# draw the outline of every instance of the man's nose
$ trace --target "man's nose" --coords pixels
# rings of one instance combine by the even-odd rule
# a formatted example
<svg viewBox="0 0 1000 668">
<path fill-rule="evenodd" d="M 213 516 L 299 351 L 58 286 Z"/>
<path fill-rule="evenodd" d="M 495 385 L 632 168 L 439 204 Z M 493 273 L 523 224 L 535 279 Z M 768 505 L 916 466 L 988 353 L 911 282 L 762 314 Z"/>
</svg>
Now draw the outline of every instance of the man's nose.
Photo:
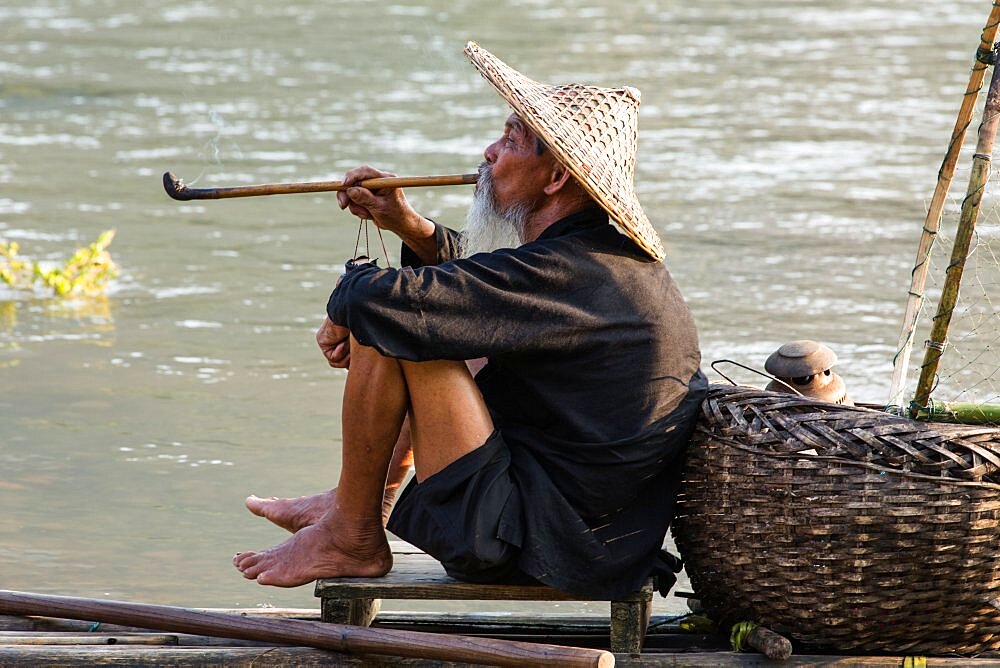
<svg viewBox="0 0 1000 668">
<path fill-rule="evenodd" d="M 490 164 L 494 163 L 496 158 L 497 152 L 496 150 L 497 142 L 493 142 L 492 144 L 488 145 L 484 151 L 484 157 Z"/>
</svg>

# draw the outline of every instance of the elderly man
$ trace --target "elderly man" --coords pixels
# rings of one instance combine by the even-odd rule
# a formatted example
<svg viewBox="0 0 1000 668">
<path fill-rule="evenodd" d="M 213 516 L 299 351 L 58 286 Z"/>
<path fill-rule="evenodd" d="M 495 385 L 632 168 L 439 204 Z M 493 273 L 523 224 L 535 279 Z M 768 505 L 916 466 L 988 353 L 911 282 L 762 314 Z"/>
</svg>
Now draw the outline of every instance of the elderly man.
<svg viewBox="0 0 1000 668">
<path fill-rule="evenodd" d="M 662 260 L 662 246 L 636 199 L 633 186 L 638 90 L 544 85 L 525 77 L 471 42 L 466 55 L 514 109 L 498 139 L 486 148 L 465 237 L 417 215 L 399 190 L 370 191 L 356 186 L 338 195 L 341 207 L 396 234 L 403 240 L 403 270 L 363 265 L 348 272 L 332 293 L 317 341 L 332 367 L 349 367 L 343 406 L 343 462 L 339 485 L 328 493 L 295 499 L 247 499 L 249 510 L 295 532 L 286 542 L 264 551 L 239 553 L 233 561 L 244 576 L 265 585 L 292 586 L 329 576 L 381 576 L 393 567 L 384 527 L 438 558 L 452 576 L 471 581 L 538 581 L 580 596 L 609 599 L 635 590 L 658 565 L 659 551 L 672 516 L 682 455 L 706 387 L 692 317 Z M 493 243 L 508 230 L 516 235 L 515 247 L 476 253 L 476 244 Z M 345 175 L 350 184 L 385 173 L 364 166 Z M 416 474 L 386 518 L 411 462 Z"/>
</svg>

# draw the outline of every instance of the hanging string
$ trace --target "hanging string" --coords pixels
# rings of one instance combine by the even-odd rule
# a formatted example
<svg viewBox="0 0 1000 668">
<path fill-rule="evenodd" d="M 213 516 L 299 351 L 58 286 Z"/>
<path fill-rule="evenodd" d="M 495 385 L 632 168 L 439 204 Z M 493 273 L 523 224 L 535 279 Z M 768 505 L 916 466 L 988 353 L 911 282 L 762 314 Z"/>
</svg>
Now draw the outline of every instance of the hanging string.
<svg viewBox="0 0 1000 668">
<path fill-rule="evenodd" d="M 366 259 L 371 259 L 371 254 L 368 224 L 368 219 L 360 219 L 359 224 L 358 231 L 354 250 L 353 259 L 357 260 L 362 257 Z M 381 228 L 375 225 L 386 266 L 391 268 L 391 263 L 385 242 L 383 237 Z M 360 244 L 362 229 L 364 230 L 365 244 L 364 251 L 364 255 L 359 256 Z"/>
<path fill-rule="evenodd" d="M 376 226 L 378 233 L 380 243 L 382 248 L 383 256 L 385 260 L 386 265 L 387 269 L 392 267 L 388 252 L 386 248 L 384 240 L 382 235 L 382 231 L 380 227 Z"/>
<path fill-rule="evenodd" d="M 362 227 L 365 227 L 366 235 L 366 255 L 367 253 L 367 227 L 365 219 L 359 220 L 359 224 L 355 247 L 353 254 L 353 258 L 357 259 L 359 250 Z"/>
</svg>

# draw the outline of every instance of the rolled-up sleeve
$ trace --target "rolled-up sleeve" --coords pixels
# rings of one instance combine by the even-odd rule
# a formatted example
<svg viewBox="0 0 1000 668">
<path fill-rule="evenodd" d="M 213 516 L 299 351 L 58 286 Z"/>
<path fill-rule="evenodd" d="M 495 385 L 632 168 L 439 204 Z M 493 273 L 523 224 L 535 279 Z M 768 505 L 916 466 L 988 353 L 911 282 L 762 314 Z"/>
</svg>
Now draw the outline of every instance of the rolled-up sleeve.
<svg viewBox="0 0 1000 668">
<path fill-rule="evenodd" d="M 456 231 L 430 220 L 435 225 L 435 239 L 437 246 L 437 254 L 435 260 L 432 264 L 440 264 L 458 258 L 460 255 L 462 234 Z M 403 266 L 417 268 L 425 265 L 415 252 L 404 243 L 401 250 L 401 262 Z"/>
</svg>

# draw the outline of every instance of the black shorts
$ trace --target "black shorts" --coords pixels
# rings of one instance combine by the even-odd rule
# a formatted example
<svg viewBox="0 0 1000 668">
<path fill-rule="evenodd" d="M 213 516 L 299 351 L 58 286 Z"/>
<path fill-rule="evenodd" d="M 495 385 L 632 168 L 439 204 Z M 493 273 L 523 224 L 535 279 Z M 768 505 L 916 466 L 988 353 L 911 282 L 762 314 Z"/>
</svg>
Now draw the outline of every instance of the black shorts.
<svg viewBox="0 0 1000 668">
<path fill-rule="evenodd" d="M 387 526 L 390 531 L 421 549 L 441 562 L 448 574 L 457 579 L 473 582 L 524 582 L 532 580 L 518 570 L 517 561 L 523 527 L 521 498 L 510 474 L 510 452 L 499 431 L 494 431 L 482 446 L 458 459 L 422 482 L 411 481 L 399 497 Z"/>
</svg>

